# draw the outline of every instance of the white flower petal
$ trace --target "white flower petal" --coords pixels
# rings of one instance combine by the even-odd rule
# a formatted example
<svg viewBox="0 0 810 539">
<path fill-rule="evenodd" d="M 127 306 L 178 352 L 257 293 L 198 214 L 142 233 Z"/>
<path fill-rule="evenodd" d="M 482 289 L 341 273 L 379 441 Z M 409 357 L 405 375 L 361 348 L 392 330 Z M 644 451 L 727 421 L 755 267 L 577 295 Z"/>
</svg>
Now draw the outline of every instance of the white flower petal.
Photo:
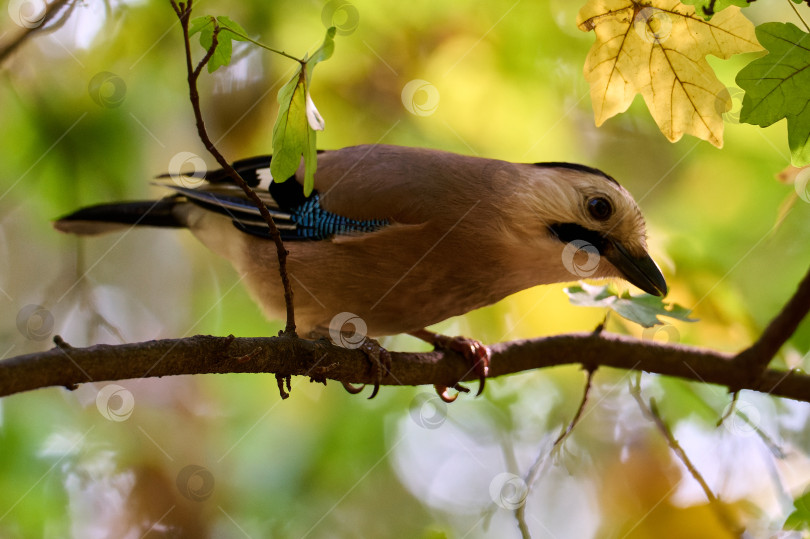
<svg viewBox="0 0 810 539">
<path fill-rule="evenodd" d="M 307 93 L 306 98 L 306 114 L 308 122 L 311 128 L 316 131 L 323 131 L 325 127 L 325 123 L 324 120 L 318 111 L 308 91 Z"/>
</svg>

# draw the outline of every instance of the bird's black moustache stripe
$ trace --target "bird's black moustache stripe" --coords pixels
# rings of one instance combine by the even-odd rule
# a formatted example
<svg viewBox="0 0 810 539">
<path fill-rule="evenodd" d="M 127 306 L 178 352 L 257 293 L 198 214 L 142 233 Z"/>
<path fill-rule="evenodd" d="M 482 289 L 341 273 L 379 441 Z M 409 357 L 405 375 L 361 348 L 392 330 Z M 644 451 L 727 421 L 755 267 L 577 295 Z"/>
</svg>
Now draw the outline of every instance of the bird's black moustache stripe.
<svg viewBox="0 0 810 539">
<path fill-rule="evenodd" d="M 563 243 L 569 243 L 576 240 L 584 241 L 592 245 L 598 250 L 600 254 L 604 254 L 606 248 L 609 242 L 606 237 L 599 232 L 591 230 L 575 223 L 559 223 L 548 226 L 549 231 Z"/>
</svg>

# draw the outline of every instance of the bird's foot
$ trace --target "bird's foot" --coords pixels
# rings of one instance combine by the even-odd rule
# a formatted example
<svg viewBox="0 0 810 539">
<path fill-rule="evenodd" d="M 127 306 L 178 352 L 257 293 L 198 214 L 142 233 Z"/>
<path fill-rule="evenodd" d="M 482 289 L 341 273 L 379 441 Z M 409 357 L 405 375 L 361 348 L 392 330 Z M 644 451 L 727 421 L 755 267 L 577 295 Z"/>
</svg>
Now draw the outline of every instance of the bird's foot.
<svg viewBox="0 0 810 539">
<path fill-rule="evenodd" d="M 477 340 L 459 336 L 451 337 L 435 333 L 428 330 L 422 329 L 409 334 L 430 343 L 437 349 L 449 350 L 461 354 L 471 365 L 471 370 L 478 375 L 479 383 L 479 389 L 475 396 L 481 395 L 484 389 L 489 367 L 490 355 L 489 349 Z M 435 389 L 444 402 L 453 402 L 458 395 L 449 395 L 447 386 L 435 385 Z M 460 392 L 468 392 L 469 390 L 457 384 L 452 387 Z"/>
<path fill-rule="evenodd" d="M 389 351 L 382 347 L 378 341 L 369 337 L 365 337 L 359 348 L 366 354 L 374 370 L 375 380 L 374 387 L 371 394 L 368 398 L 371 399 L 377 395 L 384 375 L 390 372 L 391 358 Z M 365 384 L 360 386 L 356 386 L 348 382 L 342 382 L 345 389 L 352 394 L 358 394 L 365 388 Z"/>
</svg>

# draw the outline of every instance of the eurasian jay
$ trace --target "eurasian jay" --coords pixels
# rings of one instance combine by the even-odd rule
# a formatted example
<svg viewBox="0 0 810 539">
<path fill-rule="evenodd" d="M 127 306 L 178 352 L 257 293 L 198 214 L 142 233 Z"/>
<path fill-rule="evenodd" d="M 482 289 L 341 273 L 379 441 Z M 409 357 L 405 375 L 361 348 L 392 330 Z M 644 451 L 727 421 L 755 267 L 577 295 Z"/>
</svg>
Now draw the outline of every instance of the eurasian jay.
<svg viewBox="0 0 810 539">
<path fill-rule="evenodd" d="M 367 337 L 409 333 L 444 346 L 463 343 L 483 383 L 486 372 L 486 350 L 473 341 L 452 341 L 424 330 L 427 326 L 498 301 L 513 293 L 537 285 L 589 278 L 621 277 L 649 294 L 664 296 L 668 289 L 663 275 L 646 250 L 645 222 L 634 199 L 612 176 L 591 167 L 563 162 L 520 164 L 427 149 L 381 145 L 364 145 L 319 153 L 314 189 L 307 197 L 303 190 L 304 167 L 284 182 L 273 182 L 269 172 L 270 155 L 235 161 L 234 168 L 257 191 L 275 219 L 289 254 L 286 265 L 294 293 L 296 321 L 300 328 L 321 334 L 346 320 L 351 312 L 365 324 Z M 213 170 L 198 178 L 183 178 L 200 184 L 192 189 L 187 181 L 164 184 L 174 193 L 159 200 L 104 204 L 81 209 L 56 221 L 55 228 L 64 232 L 90 236 L 130 226 L 187 227 L 202 243 L 232 263 L 269 318 L 282 318 L 285 308 L 275 246 L 258 210 L 223 170 Z"/>
</svg>

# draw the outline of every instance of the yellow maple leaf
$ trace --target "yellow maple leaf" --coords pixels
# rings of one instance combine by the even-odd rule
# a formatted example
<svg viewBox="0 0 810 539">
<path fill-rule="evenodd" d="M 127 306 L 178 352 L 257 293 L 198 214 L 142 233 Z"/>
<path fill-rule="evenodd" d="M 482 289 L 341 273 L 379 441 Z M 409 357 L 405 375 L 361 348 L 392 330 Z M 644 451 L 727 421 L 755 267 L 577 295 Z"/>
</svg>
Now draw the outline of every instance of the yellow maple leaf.
<svg viewBox="0 0 810 539">
<path fill-rule="evenodd" d="M 590 0 L 578 13 L 577 25 L 582 31 L 595 31 L 596 41 L 588 55 L 584 69 L 586 79 L 590 83 L 596 126 L 600 125 L 609 118 L 628 109 L 636 93 L 641 93 L 648 108 L 663 134 L 673 143 L 687 133 L 722 147 L 723 123 L 722 114 L 731 109 L 731 97 L 725 86 L 718 80 L 705 58 L 709 54 L 725 59 L 735 54 L 763 50 L 755 36 L 753 24 L 735 7 L 726 8 L 707 21 L 696 15 L 694 7 L 675 0 Z"/>
</svg>

